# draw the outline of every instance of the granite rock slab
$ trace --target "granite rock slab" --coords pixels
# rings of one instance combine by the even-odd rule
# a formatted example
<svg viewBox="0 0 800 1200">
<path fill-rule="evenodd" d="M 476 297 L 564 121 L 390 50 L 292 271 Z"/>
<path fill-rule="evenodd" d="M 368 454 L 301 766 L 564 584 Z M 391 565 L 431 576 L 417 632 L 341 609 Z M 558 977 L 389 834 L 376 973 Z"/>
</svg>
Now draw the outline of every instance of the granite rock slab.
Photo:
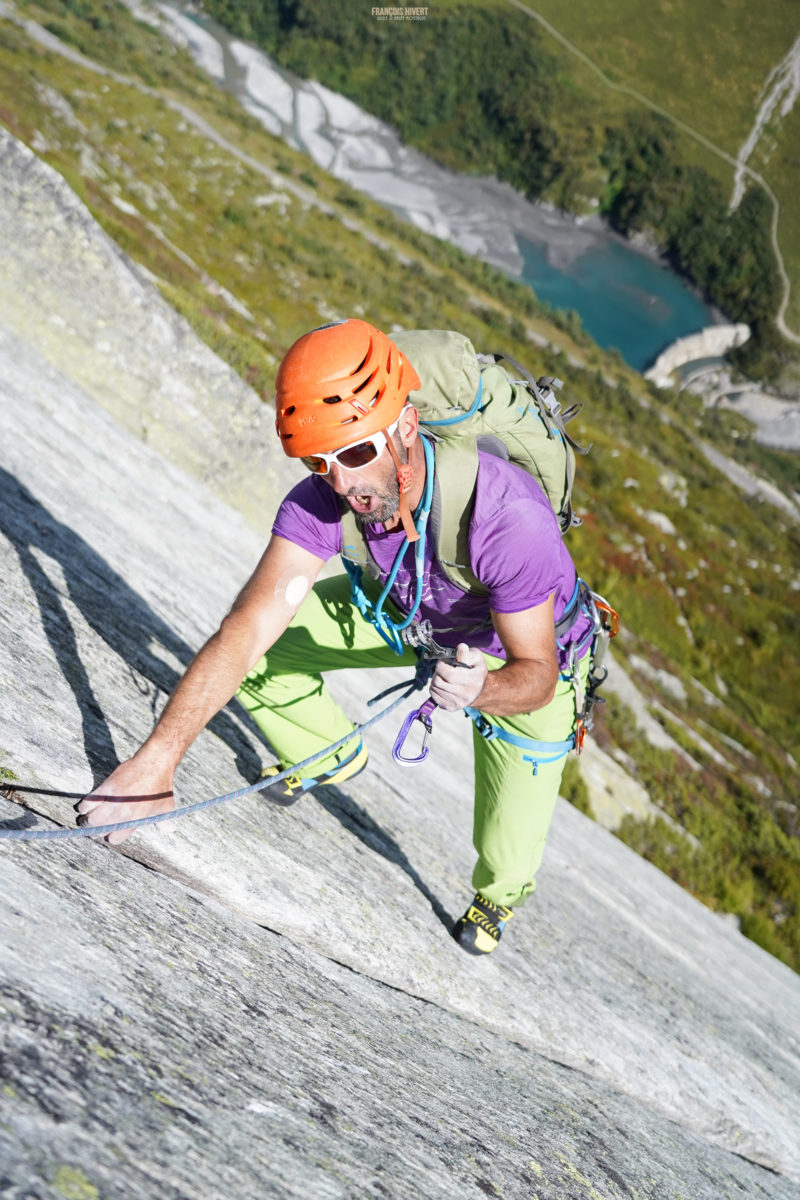
<svg viewBox="0 0 800 1200">
<path fill-rule="evenodd" d="M 0 1090 L 1 1181 L 9 1195 L 292 1196 L 789 1197 L 800 1179 L 800 981 L 792 973 L 567 804 L 560 805 L 536 895 L 518 914 L 491 961 L 470 960 L 448 936 L 471 894 L 471 771 L 468 721 L 438 713 L 429 762 L 414 771 L 395 768 L 389 750 L 402 713 L 369 731 L 370 769 L 343 789 L 326 788 L 284 811 L 255 795 L 137 834 L 119 851 L 86 839 L 48 845 L 2 842 L 4 1090 Z M 219 621 L 263 549 L 284 481 L 266 498 L 257 523 L 225 501 L 197 464 L 137 436 L 71 362 L 8 314 L 13 298 L 0 285 L 0 504 L 0 766 L 17 775 L 0 825 L 71 827 L 73 802 L 141 743 L 182 670 Z M 252 784 L 272 753 L 234 701 L 195 742 L 178 775 L 179 804 Z M 367 699 L 403 674 L 345 672 L 330 678 L 331 688 L 356 719 L 364 719 Z M 96 293 L 92 272 L 73 286 L 87 320 L 94 304 L 124 328 L 131 299 L 124 288 Z M 23 157 L 17 188 L 38 187 L 36 165 Z M 142 353 L 138 342 L 118 338 L 116 366 Z M 137 305 L 164 304 L 138 280 Z M 202 391 L 203 357 L 195 349 L 192 370 Z"/>
</svg>

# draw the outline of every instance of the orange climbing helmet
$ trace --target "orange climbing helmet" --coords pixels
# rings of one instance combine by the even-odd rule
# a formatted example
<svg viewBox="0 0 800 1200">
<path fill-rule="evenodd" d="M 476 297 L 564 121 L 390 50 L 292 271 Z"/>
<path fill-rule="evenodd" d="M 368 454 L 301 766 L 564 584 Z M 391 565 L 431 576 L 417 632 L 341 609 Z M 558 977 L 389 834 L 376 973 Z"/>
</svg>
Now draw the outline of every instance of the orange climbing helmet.
<svg viewBox="0 0 800 1200">
<path fill-rule="evenodd" d="M 385 431 L 398 417 L 410 392 L 421 386 L 417 372 L 387 335 L 362 319 L 349 319 L 325 325 L 306 334 L 293 344 L 282 361 L 276 379 L 276 425 L 285 453 L 291 457 L 302 457 L 338 449 L 378 431 Z"/>
</svg>

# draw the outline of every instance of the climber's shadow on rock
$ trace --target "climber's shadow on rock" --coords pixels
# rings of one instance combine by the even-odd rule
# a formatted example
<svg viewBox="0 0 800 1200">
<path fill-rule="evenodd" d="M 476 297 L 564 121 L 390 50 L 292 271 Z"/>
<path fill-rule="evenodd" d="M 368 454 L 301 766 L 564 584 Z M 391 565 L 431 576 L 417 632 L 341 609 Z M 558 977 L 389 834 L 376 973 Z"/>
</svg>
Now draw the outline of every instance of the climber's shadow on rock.
<svg viewBox="0 0 800 1200">
<path fill-rule="evenodd" d="M 22 568 L 32 588 L 41 613 L 42 626 L 62 674 L 74 694 L 81 717 L 85 749 L 96 786 L 119 762 L 105 716 L 95 694 L 90 675 L 82 659 L 73 626 L 61 595 L 39 560 L 48 558 L 60 566 L 70 601 L 78 608 L 86 622 L 127 665 L 137 687 L 155 696 L 171 693 L 181 676 L 150 649 L 159 645 L 185 667 L 195 653 L 85 540 L 51 514 L 16 478 L 0 466 L 0 530 L 14 547 Z M 224 710 L 209 723 L 209 728 L 233 750 L 240 775 L 249 780 L 257 779 L 261 765 L 260 758 L 236 722 Z M 243 710 L 242 721 L 250 723 Z"/>
<path fill-rule="evenodd" d="M 0 466 L 0 530 L 14 548 L 37 601 L 43 628 L 59 669 L 72 690 L 80 714 L 85 751 L 96 786 L 119 762 L 108 723 L 97 697 L 63 597 L 43 566 L 47 559 L 59 565 L 69 600 L 80 612 L 84 620 L 129 669 L 125 687 L 133 686 L 153 696 L 153 703 L 172 692 L 181 675 L 150 648 L 160 647 L 185 668 L 193 658 L 195 651 L 164 622 L 138 593 L 81 537 L 52 514 L 15 478 Z M 429 902 L 439 919 L 449 927 L 451 920 L 408 859 L 400 846 L 347 794 L 333 787 L 319 789 L 319 801 L 344 827 L 375 852 L 401 867 Z M 224 709 L 207 726 L 233 750 L 240 775 L 252 783 L 259 777 L 263 761 L 244 731 L 251 730 L 255 745 L 265 740 L 244 709 L 237 705 L 236 710 L 241 726 Z"/>
<path fill-rule="evenodd" d="M 336 786 L 329 785 L 318 788 L 313 794 L 319 804 L 345 828 L 362 842 L 368 849 L 400 867 L 428 902 L 435 915 L 449 931 L 455 919 L 447 912 L 412 864 L 398 842 L 389 834 L 347 793 Z"/>
</svg>

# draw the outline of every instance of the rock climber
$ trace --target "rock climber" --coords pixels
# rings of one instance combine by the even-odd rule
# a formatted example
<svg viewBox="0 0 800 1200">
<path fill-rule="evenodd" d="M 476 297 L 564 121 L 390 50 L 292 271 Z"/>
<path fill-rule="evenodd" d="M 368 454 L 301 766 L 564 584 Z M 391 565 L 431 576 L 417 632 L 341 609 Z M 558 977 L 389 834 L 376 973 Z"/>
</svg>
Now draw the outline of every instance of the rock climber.
<svg viewBox="0 0 800 1200">
<path fill-rule="evenodd" d="M 414 366 L 389 337 L 363 320 L 350 319 L 312 330 L 292 345 L 279 367 L 276 383 L 277 430 L 284 453 L 301 461 L 310 473 L 282 499 L 266 551 L 219 627 L 189 666 L 144 745 L 77 805 L 80 824 L 109 824 L 172 808 L 173 773 L 196 736 L 236 693 L 285 767 L 301 761 L 353 731 L 354 726 L 325 688 L 322 673 L 344 668 L 416 664 L 414 649 L 392 647 L 377 624 L 353 602 L 351 573 L 317 580 L 323 565 L 343 551 L 343 514 L 351 514 L 367 545 L 377 579 L 364 577 L 363 590 L 373 596 L 392 578 L 381 621 L 428 620 L 438 645 L 454 649 L 453 661 L 437 660 L 430 682 L 430 698 L 445 711 L 467 710 L 473 716 L 475 895 L 452 931 L 461 948 L 474 955 L 492 953 L 514 911 L 533 891 L 561 781 L 565 750 L 575 742 L 579 690 L 589 668 L 592 618 L 576 603 L 577 573 L 545 494 L 532 476 L 493 454 L 480 453 L 467 537 L 470 567 L 484 590 L 479 596 L 454 586 L 439 564 L 431 537 L 420 550 L 420 515 L 435 467 L 436 447 L 421 428 L 413 393 L 421 384 Z M 319 784 L 343 784 L 366 768 L 369 753 L 358 737 L 324 761 L 265 789 L 263 795 L 284 806 Z M 157 797 L 142 803 L 123 799 L 135 796 Z M 107 835 L 111 843 L 128 836 L 123 832 Z"/>
</svg>

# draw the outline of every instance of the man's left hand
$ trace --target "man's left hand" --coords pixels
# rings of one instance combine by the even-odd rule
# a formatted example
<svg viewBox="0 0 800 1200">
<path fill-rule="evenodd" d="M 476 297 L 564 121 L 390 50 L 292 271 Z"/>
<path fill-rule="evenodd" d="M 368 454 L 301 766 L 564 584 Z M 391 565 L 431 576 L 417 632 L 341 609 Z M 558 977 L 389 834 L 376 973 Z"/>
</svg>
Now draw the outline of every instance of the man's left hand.
<svg viewBox="0 0 800 1200">
<path fill-rule="evenodd" d="M 473 704 L 483 689 L 488 670 L 483 653 L 462 643 L 457 646 L 457 660 L 462 666 L 449 664 L 442 660 L 438 662 L 431 681 L 430 694 L 439 707 L 447 711 L 456 711 Z"/>
</svg>

